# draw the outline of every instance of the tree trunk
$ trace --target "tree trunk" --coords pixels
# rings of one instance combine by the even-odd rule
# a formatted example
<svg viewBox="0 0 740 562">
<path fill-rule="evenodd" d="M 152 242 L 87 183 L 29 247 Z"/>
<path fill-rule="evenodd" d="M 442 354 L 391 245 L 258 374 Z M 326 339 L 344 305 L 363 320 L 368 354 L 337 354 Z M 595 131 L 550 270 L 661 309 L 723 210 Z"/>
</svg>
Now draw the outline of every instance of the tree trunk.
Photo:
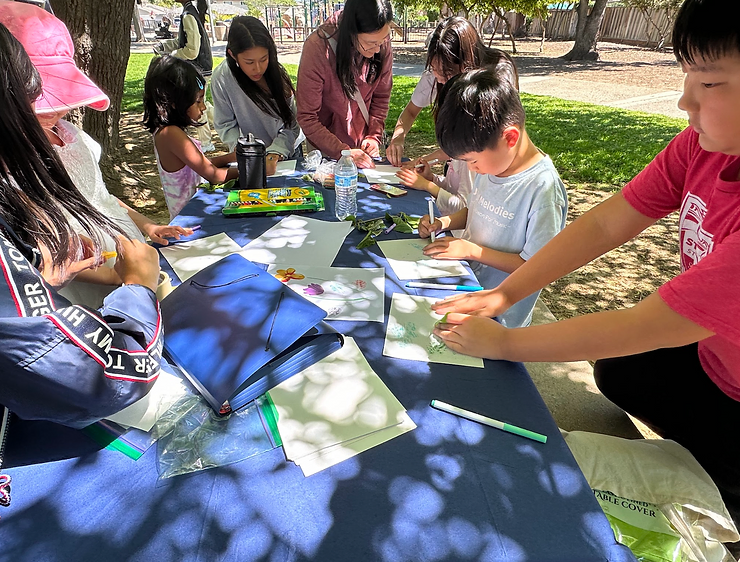
<svg viewBox="0 0 740 562">
<path fill-rule="evenodd" d="M 504 26 L 502 30 L 502 36 L 505 29 L 508 34 L 512 45 L 512 50 L 515 55 L 517 52 L 516 44 L 514 35 L 514 31 L 511 26 L 508 19 L 506 17 L 506 12 L 502 9 L 494 6 L 494 12 L 499 18 L 503 20 Z"/>
<path fill-rule="evenodd" d="M 588 0 L 580 0 L 578 8 L 578 21 L 577 21 L 575 42 L 571 51 L 561 57 L 567 60 L 598 60 L 599 56 L 596 47 L 598 39 L 598 32 L 604 13 L 607 4 L 607 0 L 595 0 L 595 5 L 588 14 Z"/>
<path fill-rule="evenodd" d="M 105 113 L 85 108 L 82 112 L 82 128 L 101 144 L 105 161 L 101 161 L 102 167 L 107 167 L 110 158 L 116 151 L 118 146 L 120 111 L 127 65 L 130 52 L 130 32 L 135 0 L 51 0 L 53 9 L 58 18 L 64 21 L 74 41 L 76 54 L 75 59 L 78 67 L 90 77 L 109 97 L 111 101 L 110 107 Z"/>
</svg>

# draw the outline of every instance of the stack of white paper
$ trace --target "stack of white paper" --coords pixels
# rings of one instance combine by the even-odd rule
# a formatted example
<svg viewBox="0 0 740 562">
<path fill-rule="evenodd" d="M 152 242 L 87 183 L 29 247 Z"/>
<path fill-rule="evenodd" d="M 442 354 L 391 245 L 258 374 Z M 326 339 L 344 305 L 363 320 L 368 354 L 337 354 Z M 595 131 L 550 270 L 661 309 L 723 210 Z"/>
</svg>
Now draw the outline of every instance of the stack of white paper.
<svg viewBox="0 0 740 562">
<path fill-rule="evenodd" d="M 270 390 L 269 394 L 278 412 L 278 429 L 287 459 L 300 466 L 305 476 L 309 476 L 411 430 L 416 427 L 402 405 L 373 371 L 352 338 L 346 338 L 343 348 Z"/>
</svg>

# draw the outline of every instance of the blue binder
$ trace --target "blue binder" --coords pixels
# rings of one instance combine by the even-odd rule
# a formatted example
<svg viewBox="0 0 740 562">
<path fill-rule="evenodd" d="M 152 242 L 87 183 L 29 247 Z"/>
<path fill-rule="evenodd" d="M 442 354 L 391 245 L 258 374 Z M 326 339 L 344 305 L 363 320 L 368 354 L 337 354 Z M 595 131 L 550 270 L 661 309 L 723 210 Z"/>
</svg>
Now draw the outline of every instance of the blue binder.
<svg viewBox="0 0 740 562">
<path fill-rule="evenodd" d="M 204 269 L 176 288 L 161 304 L 165 335 L 164 346 L 166 354 L 182 371 L 217 412 L 226 414 L 241 407 L 288 378 L 339 349 L 343 344 L 343 336 L 324 322 L 325 311 L 302 297 L 268 273 L 239 254 L 232 254 Z"/>
</svg>

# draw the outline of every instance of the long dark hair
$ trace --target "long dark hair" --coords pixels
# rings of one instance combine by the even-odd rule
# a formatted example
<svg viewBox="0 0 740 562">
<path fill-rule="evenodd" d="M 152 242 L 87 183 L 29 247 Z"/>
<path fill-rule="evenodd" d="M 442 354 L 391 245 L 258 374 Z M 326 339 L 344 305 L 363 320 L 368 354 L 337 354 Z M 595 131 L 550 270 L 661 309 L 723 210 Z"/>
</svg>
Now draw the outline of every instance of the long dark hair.
<svg viewBox="0 0 740 562">
<path fill-rule="evenodd" d="M 201 22 L 205 25 L 206 21 L 206 15 L 208 11 L 208 5 L 207 0 L 197 0 L 196 7 L 200 17 Z"/>
<path fill-rule="evenodd" d="M 501 78 L 510 80 L 518 90 L 518 73 L 514 62 L 510 55 L 499 49 L 485 47 L 476 29 L 467 19 L 455 15 L 440 22 L 430 38 L 427 51 L 426 69 L 431 69 L 432 62 L 441 67 L 437 70 L 448 78 L 464 72 L 486 66 L 494 68 Z M 437 83 L 437 102 L 442 84 Z"/>
<path fill-rule="evenodd" d="M 197 122 L 188 117 L 188 110 L 196 101 L 199 91 L 204 89 L 205 81 L 193 64 L 169 55 L 152 58 L 145 79 L 143 98 L 144 108 L 143 125 L 152 133 L 162 127 L 173 125 L 183 128 L 190 126 L 201 126 L 206 122 Z"/>
<path fill-rule="evenodd" d="M 278 62 L 276 44 L 265 26 L 259 19 L 249 16 L 238 16 L 233 19 L 229 32 L 227 43 L 227 63 L 232 74 L 242 90 L 264 113 L 276 116 L 283 120 L 286 127 L 291 127 L 295 122 L 295 115 L 290 106 L 289 101 L 295 91 L 291 80 L 284 67 Z M 264 76 L 271 95 L 269 95 L 243 72 L 235 59 L 240 53 L 256 47 L 267 48 L 269 60 Z"/>
<path fill-rule="evenodd" d="M 356 44 L 358 33 L 374 33 L 393 21 L 393 10 L 390 0 L 347 0 L 340 18 L 335 37 L 337 42 L 336 57 L 336 72 L 345 94 L 350 100 L 358 89 L 355 80 L 355 73 L 361 69 L 365 61 Z M 383 63 L 389 50 L 387 45 L 383 45 L 380 50 L 371 59 L 367 59 L 367 69 L 366 82 L 373 83 L 380 75 Z"/>
<path fill-rule="evenodd" d="M 48 247 L 54 266 L 63 267 L 68 258 L 82 258 L 82 245 L 68 219 L 70 215 L 92 237 L 96 252 L 100 252 L 101 242 L 96 232 L 102 231 L 114 237 L 123 234 L 121 230 L 88 203 L 75 186 L 46 136 L 33 110 L 32 103 L 41 93 L 41 80 L 24 49 L 4 25 L 0 24 L 0 86 L 0 131 L 3 141 L 0 145 L 0 215 L 23 241 L 32 246 L 40 243 Z"/>
</svg>

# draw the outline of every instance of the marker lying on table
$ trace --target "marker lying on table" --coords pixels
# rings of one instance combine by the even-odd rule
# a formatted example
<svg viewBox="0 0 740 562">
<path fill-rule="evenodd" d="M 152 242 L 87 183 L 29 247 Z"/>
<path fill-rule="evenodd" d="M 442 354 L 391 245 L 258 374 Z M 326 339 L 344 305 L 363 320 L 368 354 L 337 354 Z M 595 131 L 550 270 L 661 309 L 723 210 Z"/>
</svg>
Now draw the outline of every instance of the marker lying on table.
<svg viewBox="0 0 740 562">
<path fill-rule="evenodd" d="M 404 285 L 408 288 L 439 289 L 437 290 L 467 291 L 480 291 L 485 289 L 481 286 L 451 285 L 419 282 L 408 282 Z"/>
<path fill-rule="evenodd" d="M 201 225 L 195 225 L 197 226 L 189 227 L 193 232 L 201 229 Z"/>
<path fill-rule="evenodd" d="M 537 433 L 509 424 L 483 416 L 479 414 L 462 409 L 437 400 L 432 400 L 430 404 L 433 408 L 449 413 L 511 433 L 543 443 L 547 442 L 547 436 Z"/>
<path fill-rule="evenodd" d="M 439 159 L 435 158 L 427 162 L 428 165 L 431 166 L 439 162 Z M 414 166 L 414 168 L 419 169 L 423 168 L 424 167 L 424 163 L 422 163 Z"/>
</svg>

